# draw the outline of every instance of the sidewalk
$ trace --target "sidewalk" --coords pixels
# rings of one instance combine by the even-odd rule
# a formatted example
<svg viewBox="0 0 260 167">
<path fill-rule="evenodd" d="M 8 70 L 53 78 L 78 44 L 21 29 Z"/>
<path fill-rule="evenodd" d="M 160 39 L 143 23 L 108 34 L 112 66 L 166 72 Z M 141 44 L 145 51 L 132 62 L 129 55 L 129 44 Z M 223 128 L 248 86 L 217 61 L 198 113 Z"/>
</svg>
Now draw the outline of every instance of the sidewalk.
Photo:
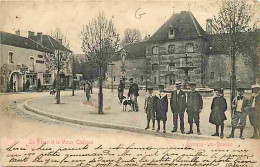
<svg viewBox="0 0 260 167">
<path fill-rule="evenodd" d="M 58 119 L 74 123 L 84 124 L 84 122 L 89 122 L 85 125 L 91 125 L 96 126 L 100 123 L 100 127 L 114 128 L 117 129 L 149 133 L 150 134 L 156 134 L 156 132 L 151 130 L 144 131 L 144 129 L 146 126 L 146 115 L 143 109 L 144 107 L 144 98 L 147 92 L 143 91 L 140 91 L 140 95 L 138 98 L 139 108 L 140 112 L 123 112 L 122 107 L 119 103 L 116 90 L 112 93 L 110 89 L 104 89 L 103 93 L 104 95 L 104 114 L 98 115 L 97 98 L 98 89 L 94 89 L 94 91 L 91 97 L 91 101 L 87 102 L 85 99 L 85 95 L 83 91 L 76 91 L 74 97 L 66 92 L 62 92 L 61 97 L 61 104 L 55 104 L 56 101 L 54 96 L 39 97 L 28 102 L 27 109 L 31 110 L 35 109 L 38 113 L 43 112 L 45 116 L 49 116 L 56 119 L 58 115 Z M 200 137 L 215 139 L 211 136 L 215 131 L 215 126 L 209 123 L 210 106 L 212 101 L 212 97 L 207 97 L 203 99 L 204 101 L 204 106 L 201 115 L 201 136 L 195 134 L 188 136 L 196 138 Z M 173 122 L 173 117 L 171 111 L 169 107 L 167 126 L 166 129 L 168 134 L 163 134 L 167 137 L 177 135 L 185 138 L 189 135 L 181 135 L 179 128 L 177 133 L 171 133 Z M 225 128 L 224 135 L 227 136 L 229 135 L 231 130 L 230 123 L 230 110 L 226 111 L 226 115 L 229 119 L 225 121 Z M 244 133 L 244 137 L 249 138 L 252 134 L 252 128 L 248 120 L 247 125 Z M 189 131 L 189 126 L 187 122 L 187 113 L 185 113 L 185 131 Z M 238 136 L 239 134 L 239 130 L 237 130 L 235 135 Z M 226 97 L 229 107 L 229 97 Z M 194 132 L 196 132 L 196 126 L 194 126 Z M 75 122 L 70 120 L 76 120 Z M 162 133 L 160 131 L 160 136 Z M 157 124 L 154 125 L 157 127 Z"/>
</svg>

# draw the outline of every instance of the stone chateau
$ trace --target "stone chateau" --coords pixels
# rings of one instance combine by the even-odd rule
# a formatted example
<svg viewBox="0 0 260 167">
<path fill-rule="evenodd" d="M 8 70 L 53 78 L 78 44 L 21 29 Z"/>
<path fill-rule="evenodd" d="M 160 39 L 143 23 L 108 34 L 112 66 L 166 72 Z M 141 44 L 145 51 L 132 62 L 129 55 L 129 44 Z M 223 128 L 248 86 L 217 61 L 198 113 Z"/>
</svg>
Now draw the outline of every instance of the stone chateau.
<svg viewBox="0 0 260 167">
<path fill-rule="evenodd" d="M 163 84 L 167 88 L 171 89 L 171 86 L 177 81 L 185 82 L 185 72 L 181 69 L 186 66 L 190 67 L 188 80 L 197 83 L 199 86 L 215 88 L 220 87 L 229 88 L 230 86 L 231 69 L 230 56 L 224 53 L 222 48 L 212 42 L 215 38 L 222 38 L 221 36 L 212 34 L 212 20 L 207 18 L 206 25 L 206 32 L 204 30 L 190 11 L 181 11 L 183 12 L 173 14 L 152 36 L 145 37 L 144 41 L 127 45 L 120 49 L 113 58 L 113 65 L 110 65 L 108 69 L 106 80 L 107 87 L 111 87 L 112 81 L 114 86 L 118 85 L 120 79 L 125 80 L 126 87 L 128 86 L 129 78 L 134 78 L 134 80 L 141 88 L 145 88 L 146 86 L 156 88 L 158 84 Z M 256 79 L 256 74 L 259 68 L 259 61 L 256 42 L 256 45 L 252 46 L 250 55 L 240 54 L 238 55 L 236 60 L 237 64 L 237 78 L 238 86 L 249 88 Z M 244 61 L 244 57 L 249 57 L 250 61 Z M 257 32 L 256 38 L 259 37 L 259 33 Z"/>
</svg>

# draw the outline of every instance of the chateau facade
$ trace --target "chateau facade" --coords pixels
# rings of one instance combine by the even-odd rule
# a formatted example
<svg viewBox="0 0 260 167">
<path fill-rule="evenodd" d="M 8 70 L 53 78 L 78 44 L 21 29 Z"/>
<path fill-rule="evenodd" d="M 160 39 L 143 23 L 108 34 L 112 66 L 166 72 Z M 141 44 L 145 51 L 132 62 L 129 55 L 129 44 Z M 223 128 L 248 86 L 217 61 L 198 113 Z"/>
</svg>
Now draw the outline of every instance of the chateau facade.
<svg viewBox="0 0 260 167">
<path fill-rule="evenodd" d="M 126 45 L 115 55 L 114 60 L 115 65 L 110 67 L 108 71 L 107 83 L 110 84 L 112 77 L 110 77 L 112 72 L 115 86 L 119 83 L 120 78 L 125 80 L 126 86 L 128 85 L 128 79 L 133 78 L 136 83 L 142 88 L 149 87 L 157 87 L 158 84 L 163 84 L 167 88 L 171 89 L 171 87 L 177 80 L 182 82 L 189 81 L 195 82 L 202 87 L 210 87 L 215 88 L 220 87 L 229 88 L 230 86 L 231 69 L 230 56 L 224 53 L 222 48 L 214 44 L 213 40 L 219 36 L 212 34 L 212 22 L 209 18 L 206 22 L 206 30 L 205 32 L 196 19 L 190 11 L 182 11 L 182 12 L 174 14 L 150 37 L 148 37 L 146 41 Z M 237 84 L 242 87 L 249 88 L 251 84 L 255 82 L 256 78 L 257 69 L 259 69 L 259 63 L 254 63 L 259 61 L 257 49 L 257 44 L 250 49 L 256 51 L 246 55 L 241 53 L 236 57 L 237 71 Z M 188 74 L 188 78 L 185 77 L 185 68 L 189 67 Z M 246 56 L 251 61 L 245 61 Z"/>
</svg>

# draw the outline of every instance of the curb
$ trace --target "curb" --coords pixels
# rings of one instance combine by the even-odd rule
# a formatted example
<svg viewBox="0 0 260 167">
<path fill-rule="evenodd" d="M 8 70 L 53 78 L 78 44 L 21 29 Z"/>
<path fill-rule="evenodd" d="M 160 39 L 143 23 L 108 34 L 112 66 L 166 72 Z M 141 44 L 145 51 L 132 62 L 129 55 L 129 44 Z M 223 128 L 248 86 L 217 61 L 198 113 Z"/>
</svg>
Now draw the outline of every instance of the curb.
<svg viewBox="0 0 260 167">
<path fill-rule="evenodd" d="M 99 122 L 89 121 L 74 119 L 53 114 L 50 114 L 43 111 L 41 111 L 30 106 L 28 103 L 34 99 L 30 99 L 30 100 L 25 101 L 23 105 L 25 109 L 39 115 L 46 117 L 64 122 L 81 125 L 87 126 L 91 126 L 101 128 L 106 128 L 119 130 L 144 134 L 152 135 L 160 137 L 175 138 L 177 137 L 179 139 L 178 137 L 187 139 L 202 139 L 213 140 L 217 140 L 220 139 L 215 137 L 204 135 L 189 134 L 188 136 L 184 134 L 178 133 L 168 133 L 170 132 L 162 133 L 162 131 L 156 134 L 156 131 L 142 129 L 137 127 L 128 126 L 111 124 L 103 123 Z"/>
</svg>

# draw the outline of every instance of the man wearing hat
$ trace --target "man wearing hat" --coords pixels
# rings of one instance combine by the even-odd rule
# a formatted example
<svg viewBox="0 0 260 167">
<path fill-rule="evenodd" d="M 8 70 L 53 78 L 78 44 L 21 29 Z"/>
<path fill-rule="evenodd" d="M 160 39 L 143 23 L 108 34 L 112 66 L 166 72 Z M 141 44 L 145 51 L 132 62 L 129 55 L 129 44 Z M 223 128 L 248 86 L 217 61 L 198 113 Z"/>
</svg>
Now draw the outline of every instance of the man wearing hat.
<svg viewBox="0 0 260 167">
<path fill-rule="evenodd" d="M 144 109 L 147 116 L 147 125 L 145 129 L 146 130 L 150 128 L 150 122 L 152 119 L 152 130 L 156 129 L 155 128 L 155 99 L 153 93 L 153 88 L 148 88 L 148 93 L 145 98 L 145 100 Z"/>
<path fill-rule="evenodd" d="M 198 91 L 194 90 L 196 89 L 196 83 L 193 82 L 189 83 L 191 90 L 188 94 L 187 99 L 187 108 L 188 118 L 188 122 L 190 125 L 190 130 L 185 134 L 193 134 L 193 123 L 194 121 L 197 127 L 197 134 L 199 135 L 201 134 L 199 125 L 200 117 L 200 113 L 203 107 L 203 100 L 201 95 Z"/>
<path fill-rule="evenodd" d="M 133 82 L 133 78 L 131 78 L 129 79 L 130 83 L 130 86 L 128 94 L 128 98 L 129 96 L 133 102 L 132 107 L 134 112 L 135 111 L 137 112 L 138 111 L 138 107 L 137 98 L 139 95 L 139 89 L 137 84 Z"/>
<path fill-rule="evenodd" d="M 244 139 L 243 135 L 243 131 L 245 127 L 246 123 L 246 118 L 247 114 L 249 111 L 251 106 L 250 101 L 249 99 L 244 96 L 244 90 L 243 88 L 239 88 L 237 89 L 238 93 L 238 96 L 234 98 L 233 102 L 232 103 L 232 113 L 233 111 L 231 123 L 232 127 L 231 134 L 226 138 L 234 138 L 234 133 L 236 128 L 240 128 L 240 136 L 238 136 L 242 139 Z"/>
<path fill-rule="evenodd" d="M 161 131 L 160 130 L 160 122 L 162 119 L 163 123 L 163 131 L 165 134 L 166 130 L 167 113 L 168 111 L 168 102 L 167 93 L 166 95 L 163 91 L 164 89 L 164 85 L 158 85 L 159 89 L 159 93 L 155 96 L 155 108 L 156 118 L 158 125 L 157 132 Z"/>
<path fill-rule="evenodd" d="M 172 132 L 176 132 L 178 128 L 178 115 L 180 119 L 180 129 L 182 134 L 184 134 L 184 114 L 186 107 L 186 95 L 184 91 L 182 90 L 181 89 L 181 82 L 177 82 L 175 83 L 176 89 L 171 94 L 170 104 L 172 113 L 173 113 L 173 128 Z"/>
<path fill-rule="evenodd" d="M 124 84 L 121 78 L 120 81 L 120 82 L 118 86 L 118 97 L 121 104 L 122 102 L 123 98 L 122 100 L 124 93 L 124 87 L 125 89 Z"/>
<path fill-rule="evenodd" d="M 253 139 L 258 139 L 259 137 L 260 130 L 259 119 L 260 115 L 259 111 L 260 107 L 260 93 L 259 95 L 260 86 L 258 84 L 254 84 L 253 86 L 252 84 L 252 94 L 250 99 L 251 107 L 252 107 L 248 115 L 249 115 L 249 119 L 250 123 L 253 127 L 254 129 L 254 133 L 252 137 L 249 137 Z"/>
</svg>

